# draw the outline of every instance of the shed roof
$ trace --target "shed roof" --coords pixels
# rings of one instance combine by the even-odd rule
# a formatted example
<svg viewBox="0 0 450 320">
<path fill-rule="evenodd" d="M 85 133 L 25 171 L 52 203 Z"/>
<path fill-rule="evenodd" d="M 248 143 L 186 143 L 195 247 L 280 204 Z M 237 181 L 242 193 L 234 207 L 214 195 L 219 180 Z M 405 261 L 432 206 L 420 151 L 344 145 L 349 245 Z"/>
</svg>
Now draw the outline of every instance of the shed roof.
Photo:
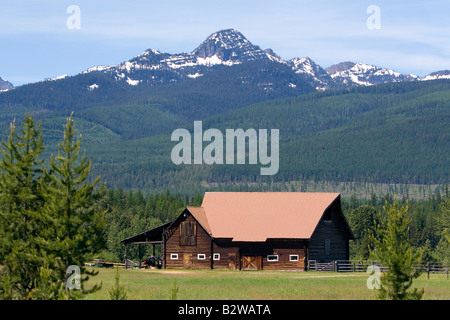
<svg viewBox="0 0 450 320">
<path fill-rule="evenodd" d="M 169 222 L 169 223 L 164 224 L 155 228 L 151 229 L 137 235 L 128 238 L 121 241 L 122 243 L 127 244 L 151 243 L 160 243 L 162 240 L 162 235 L 164 231 L 168 228 L 169 228 L 172 223 L 173 222 Z"/>
</svg>

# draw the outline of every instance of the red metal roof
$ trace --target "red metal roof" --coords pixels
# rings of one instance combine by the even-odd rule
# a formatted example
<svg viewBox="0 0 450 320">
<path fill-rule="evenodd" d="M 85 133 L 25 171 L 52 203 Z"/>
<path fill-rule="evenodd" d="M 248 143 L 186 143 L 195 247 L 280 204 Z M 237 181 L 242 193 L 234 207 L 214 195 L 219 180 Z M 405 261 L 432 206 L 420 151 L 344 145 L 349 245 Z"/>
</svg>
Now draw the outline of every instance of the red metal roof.
<svg viewBox="0 0 450 320">
<path fill-rule="evenodd" d="M 188 206 L 187 209 L 196 219 L 198 222 L 205 230 L 208 234 L 212 235 L 211 229 L 208 223 L 208 222 L 204 208 L 200 207 L 194 207 Z"/>
<path fill-rule="evenodd" d="M 310 193 L 288 192 L 206 192 L 201 207 L 188 207 L 189 210 L 208 233 L 215 238 L 230 238 L 234 241 L 265 241 L 269 239 L 309 239 L 312 235 L 325 210 L 339 197 L 339 193 Z"/>
</svg>

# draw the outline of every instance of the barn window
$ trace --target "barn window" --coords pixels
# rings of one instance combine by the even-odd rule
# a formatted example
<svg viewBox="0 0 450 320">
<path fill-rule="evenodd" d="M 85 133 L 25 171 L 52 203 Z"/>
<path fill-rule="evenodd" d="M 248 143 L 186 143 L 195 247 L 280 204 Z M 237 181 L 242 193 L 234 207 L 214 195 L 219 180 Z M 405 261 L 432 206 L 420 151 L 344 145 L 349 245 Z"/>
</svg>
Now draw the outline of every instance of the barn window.
<svg viewBox="0 0 450 320">
<path fill-rule="evenodd" d="M 206 255 L 204 254 L 198 254 L 197 259 L 200 260 L 205 260 L 206 259 Z"/>
<path fill-rule="evenodd" d="M 220 254 L 219 253 L 215 253 L 214 255 L 213 253 L 213 260 L 217 260 L 215 261 L 220 260 Z"/>
<path fill-rule="evenodd" d="M 271 262 L 275 262 L 278 261 L 278 255 L 268 255 L 267 257 L 267 261 Z"/>
<path fill-rule="evenodd" d="M 324 213 L 323 217 L 323 221 L 327 223 L 333 222 L 332 221 L 332 214 L 330 210 L 328 210 Z"/>
<path fill-rule="evenodd" d="M 173 260 L 178 260 L 178 254 L 170 254 L 170 259 Z"/>
<path fill-rule="evenodd" d="M 299 261 L 299 256 L 297 255 L 290 255 L 289 257 L 289 261 L 294 262 Z"/>
<path fill-rule="evenodd" d="M 196 223 L 194 222 L 189 221 L 185 221 L 180 224 L 180 237 L 179 244 L 182 246 L 195 246 L 196 244 Z"/>
</svg>

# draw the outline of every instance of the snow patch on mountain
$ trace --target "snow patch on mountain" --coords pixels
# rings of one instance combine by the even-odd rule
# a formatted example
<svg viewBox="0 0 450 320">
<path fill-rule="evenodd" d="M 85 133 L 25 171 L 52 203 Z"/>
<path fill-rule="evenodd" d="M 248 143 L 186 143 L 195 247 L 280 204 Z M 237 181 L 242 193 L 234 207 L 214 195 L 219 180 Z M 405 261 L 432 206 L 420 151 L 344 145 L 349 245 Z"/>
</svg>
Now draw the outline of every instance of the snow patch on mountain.
<svg viewBox="0 0 450 320">
<path fill-rule="evenodd" d="M 193 74 L 189 74 L 186 76 L 193 79 L 203 76 L 203 74 L 197 73 Z"/>
<path fill-rule="evenodd" d="M 99 85 L 95 83 L 93 84 L 88 86 L 88 91 L 92 91 L 99 88 Z"/>
<path fill-rule="evenodd" d="M 67 77 L 69 76 L 66 74 L 64 74 L 56 77 L 54 77 L 48 80 L 53 81 L 54 81 L 66 78 Z"/>
<path fill-rule="evenodd" d="M 423 81 L 426 81 L 442 79 L 450 79 L 450 70 L 442 70 L 440 71 L 434 72 L 420 79 Z"/>
<path fill-rule="evenodd" d="M 344 62 L 337 65 L 332 66 L 326 69 L 332 78 L 342 84 L 349 86 L 355 85 L 364 86 L 368 86 L 391 82 L 412 81 L 420 79 L 418 76 L 402 74 L 389 69 L 363 63 Z"/>
<path fill-rule="evenodd" d="M 136 86 L 142 81 L 140 80 L 135 80 L 131 79 L 128 77 L 126 81 L 129 85 Z"/>
<path fill-rule="evenodd" d="M 235 64 L 239 64 L 242 62 L 237 61 L 233 61 L 229 60 L 225 61 L 220 58 L 216 55 L 214 55 L 214 56 L 202 58 L 201 57 L 197 57 L 197 65 L 200 65 L 211 66 L 223 64 L 224 65 L 231 66 Z"/>
<path fill-rule="evenodd" d="M 84 74 L 96 71 L 105 71 L 115 67 L 114 65 L 102 65 L 98 66 L 95 66 L 88 69 L 82 72 L 81 74 Z"/>
</svg>

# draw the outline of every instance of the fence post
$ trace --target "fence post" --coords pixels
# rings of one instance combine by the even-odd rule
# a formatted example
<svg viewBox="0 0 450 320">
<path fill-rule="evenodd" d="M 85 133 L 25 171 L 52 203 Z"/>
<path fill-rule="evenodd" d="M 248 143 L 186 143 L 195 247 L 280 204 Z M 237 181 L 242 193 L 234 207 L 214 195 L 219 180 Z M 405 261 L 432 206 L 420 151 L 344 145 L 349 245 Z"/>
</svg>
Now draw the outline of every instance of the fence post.
<svg viewBox="0 0 450 320">
<path fill-rule="evenodd" d="M 427 262 L 427 279 L 429 279 L 430 273 L 430 262 Z"/>
<path fill-rule="evenodd" d="M 338 270 L 338 263 L 336 259 L 334 262 L 334 271 L 337 272 Z"/>
</svg>

